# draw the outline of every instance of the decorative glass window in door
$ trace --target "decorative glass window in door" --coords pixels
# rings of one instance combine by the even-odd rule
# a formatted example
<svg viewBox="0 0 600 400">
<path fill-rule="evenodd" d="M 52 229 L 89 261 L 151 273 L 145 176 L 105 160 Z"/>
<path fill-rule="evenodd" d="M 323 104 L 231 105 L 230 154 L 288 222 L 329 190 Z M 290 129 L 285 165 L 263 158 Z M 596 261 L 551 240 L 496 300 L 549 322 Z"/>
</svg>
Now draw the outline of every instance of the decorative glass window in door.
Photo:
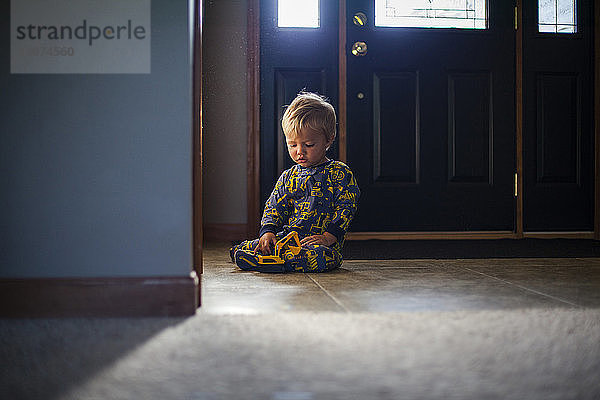
<svg viewBox="0 0 600 400">
<path fill-rule="evenodd" d="M 320 28 L 319 0 L 278 0 L 277 5 L 278 27 L 291 28 Z"/>
<path fill-rule="evenodd" d="M 538 31 L 544 33 L 576 33 L 577 31 L 576 0 L 538 0 Z"/>
<path fill-rule="evenodd" d="M 487 0 L 375 0 L 375 25 L 381 27 L 405 27 L 428 28 L 450 28 L 473 29 L 487 29 L 488 25 L 487 6 Z"/>
</svg>

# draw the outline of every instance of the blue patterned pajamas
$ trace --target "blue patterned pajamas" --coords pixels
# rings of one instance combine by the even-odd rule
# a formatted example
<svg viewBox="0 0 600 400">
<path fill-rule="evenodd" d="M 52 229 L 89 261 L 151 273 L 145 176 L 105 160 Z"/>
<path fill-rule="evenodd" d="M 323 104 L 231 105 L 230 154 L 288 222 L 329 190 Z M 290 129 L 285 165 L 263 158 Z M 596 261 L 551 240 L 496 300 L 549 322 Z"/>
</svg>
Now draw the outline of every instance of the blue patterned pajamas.
<svg viewBox="0 0 600 400">
<path fill-rule="evenodd" d="M 295 165 L 281 174 L 272 193 L 266 203 L 261 222 L 259 237 L 268 232 L 275 234 L 278 240 L 293 230 L 298 232 L 300 239 L 314 235 L 321 235 L 327 232 L 335 236 L 337 240 L 332 246 L 316 245 L 302 246 L 300 254 L 283 265 L 258 265 L 254 267 L 238 264 L 242 269 L 266 272 L 322 272 L 331 270 L 340 266 L 342 262 L 342 248 L 347 230 L 356 210 L 360 191 L 351 171 L 344 163 L 330 160 L 318 166 L 306 167 Z M 257 240 L 246 241 L 232 248 L 230 252 L 233 262 L 236 250 L 253 250 L 259 242 Z"/>
</svg>

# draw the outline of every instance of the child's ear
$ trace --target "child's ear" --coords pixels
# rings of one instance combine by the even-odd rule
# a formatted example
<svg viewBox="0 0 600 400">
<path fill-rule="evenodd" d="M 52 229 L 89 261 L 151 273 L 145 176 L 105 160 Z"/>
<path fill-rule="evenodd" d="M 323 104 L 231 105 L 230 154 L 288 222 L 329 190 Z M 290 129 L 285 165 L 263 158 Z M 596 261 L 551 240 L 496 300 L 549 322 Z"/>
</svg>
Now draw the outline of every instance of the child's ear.
<svg viewBox="0 0 600 400">
<path fill-rule="evenodd" d="M 334 143 L 334 139 L 332 139 L 328 141 L 326 147 L 326 151 L 328 151 L 333 144 Z"/>
</svg>

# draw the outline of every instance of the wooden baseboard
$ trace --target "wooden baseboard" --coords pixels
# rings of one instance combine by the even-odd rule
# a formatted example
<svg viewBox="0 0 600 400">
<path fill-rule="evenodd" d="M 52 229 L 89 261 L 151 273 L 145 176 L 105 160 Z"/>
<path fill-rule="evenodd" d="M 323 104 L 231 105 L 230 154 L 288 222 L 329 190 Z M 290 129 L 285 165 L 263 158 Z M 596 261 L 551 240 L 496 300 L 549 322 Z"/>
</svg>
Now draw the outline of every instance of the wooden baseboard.
<svg viewBox="0 0 600 400">
<path fill-rule="evenodd" d="M 89 317 L 148 317 L 193 315 L 198 307 L 200 283 L 196 273 L 192 272 L 189 277 L 101 278 L 9 278 L 0 279 L 0 317 L 20 318 Z"/>
<path fill-rule="evenodd" d="M 369 240 L 373 239 L 382 240 L 454 240 L 477 239 L 510 239 L 515 238 L 515 233 L 510 231 L 472 231 L 470 232 L 349 232 L 346 236 L 346 240 Z"/>
<path fill-rule="evenodd" d="M 247 224 L 204 224 L 203 231 L 204 241 L 232 241 L 245 240 L 250 238 L 247 232 L 248 228 Z M 254 234 L 257 235 L 258 231 Z"/>
<path fill-rule="evenodd" d="M 594 232 L 580 231 L 582 232 L 524 232 L 523 234 L 525 238 L 551 239 L 594 239 Z"/>
<path fill-rule="evenodd" d="M 517 235 L 517 233 L 509 231 L 471 231 L 469 232 L 349 232 L 346 236 L 346 240 L 443 240 L 488 240 L 511 239 L 533 238 L 546 239 L 595 239 L 594 232 L 524 232 L 522 236 Z"/>
</svg>

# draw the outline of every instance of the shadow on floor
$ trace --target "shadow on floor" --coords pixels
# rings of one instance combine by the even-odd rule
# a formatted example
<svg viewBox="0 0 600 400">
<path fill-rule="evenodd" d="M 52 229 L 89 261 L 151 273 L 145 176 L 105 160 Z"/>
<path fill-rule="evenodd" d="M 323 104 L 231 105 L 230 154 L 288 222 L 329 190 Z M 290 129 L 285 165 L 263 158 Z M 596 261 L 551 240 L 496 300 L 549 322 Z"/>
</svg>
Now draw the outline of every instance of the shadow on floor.
<svg viewBox="0 0 600 400">
<path fill-rule="evenodd" d="M 76 318 L 72 319 L 8 319 L 0 320 L 0 399 L 49 399 L 58 397 L 117 361 L 167 328 L 171 328 L 183 322 L 187 318 L 158 318 L 136 319 L 134 324 L 131 319 L 91 319 Z"/>
</svg>

